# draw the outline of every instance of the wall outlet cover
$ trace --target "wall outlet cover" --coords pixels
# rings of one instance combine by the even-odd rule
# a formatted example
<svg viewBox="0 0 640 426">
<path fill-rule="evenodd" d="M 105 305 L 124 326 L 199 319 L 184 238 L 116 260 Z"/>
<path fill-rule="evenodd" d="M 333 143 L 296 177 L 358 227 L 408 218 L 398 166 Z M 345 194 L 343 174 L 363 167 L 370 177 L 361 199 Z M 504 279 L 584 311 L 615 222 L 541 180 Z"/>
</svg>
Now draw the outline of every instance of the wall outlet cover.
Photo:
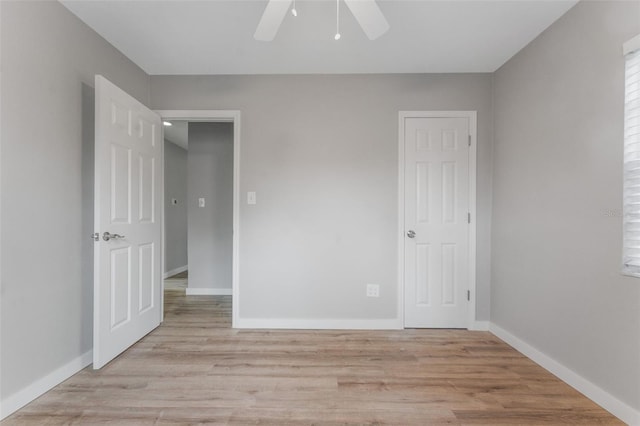
<svg viewBox="0 0 640 426">
<path fill-rule="evenodd" d="M 379 285 L 375 284 L 367 284 L 366 289 L 366 296 L 369 297 L 379 297 Z"/>
</svg>

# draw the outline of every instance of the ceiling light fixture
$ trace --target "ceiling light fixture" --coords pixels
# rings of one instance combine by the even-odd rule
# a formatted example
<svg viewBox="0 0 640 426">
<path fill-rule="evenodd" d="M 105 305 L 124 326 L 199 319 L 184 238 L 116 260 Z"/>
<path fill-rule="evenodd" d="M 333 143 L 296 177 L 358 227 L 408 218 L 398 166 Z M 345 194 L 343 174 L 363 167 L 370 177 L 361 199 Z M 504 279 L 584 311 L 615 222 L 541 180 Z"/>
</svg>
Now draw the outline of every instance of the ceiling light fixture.
<svg viewBox="0 0 640 426">
<path fill-rule="evenodd" d="M 386 19 L 382 13 L 375 0 L 343 0 L 355 19 L 359 24 L 366 35 L 370 40 L 374 40 L 386 33 L 389 29 L 389 25 Z M 267 0 L 267 4 L 254 34 L 255 39 L 261 41 L 273 41 L 286 15 L 290 12 L 292 15 L 297 16 L 297 12 L 295 0 Z M 339 30 L 339 0 L 337 0 L 337 28 L 338 30 L 334 36 L 335 40 L 339 40 L 341 36 Z"/>
<path fill-rule="evenodd" d="M 168 121 L 163 121 L 163 125 L 166 126 L 172 126 L 172 123 Z"/>
<path fill-rule="evenodd" d="M 341 37 L 341 35 L 339 31 L 339 1 L 341 0 L 336 0 L 336 33 L 334 37 L 334 38 L 336 41 L 340 39 Z"/>
</svg>

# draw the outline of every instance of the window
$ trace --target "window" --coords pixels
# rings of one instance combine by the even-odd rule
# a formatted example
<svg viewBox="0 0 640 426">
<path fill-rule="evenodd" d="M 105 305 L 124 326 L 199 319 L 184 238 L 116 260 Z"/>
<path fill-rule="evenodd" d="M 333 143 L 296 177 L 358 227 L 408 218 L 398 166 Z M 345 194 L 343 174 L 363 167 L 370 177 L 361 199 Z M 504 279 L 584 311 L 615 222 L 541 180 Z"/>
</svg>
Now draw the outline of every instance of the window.
<svg viewBox="0 0 640 426">
<path fill-rule="evenodd" d="M 623 274 L 640 277 L 640 35 L 625 44 L 623 49 L 625 57 L 624 126 L 624 155 L 623 178 Z"/>
</svg>

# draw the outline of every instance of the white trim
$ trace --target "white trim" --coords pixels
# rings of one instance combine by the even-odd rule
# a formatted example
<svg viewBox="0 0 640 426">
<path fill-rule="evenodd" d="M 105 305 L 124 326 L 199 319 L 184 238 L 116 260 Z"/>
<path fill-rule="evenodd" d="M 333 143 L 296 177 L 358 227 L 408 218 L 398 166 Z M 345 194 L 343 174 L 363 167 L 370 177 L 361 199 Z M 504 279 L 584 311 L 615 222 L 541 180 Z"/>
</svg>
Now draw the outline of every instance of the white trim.
<svg viewBox="0 0 640 426">
<path fill-rule="evenodd" d="M 2 393 L 0 389 L 0 420 L 4 419 L 4 403 L 2 400 Z M 2 153 L 4 145 L 2 143 L 2 136 L 0 131 L 0 166 L 2 163 Z M 0 82 L 3 81 L 2 78 L 2 55 L 0 55 Z M 1 249 L 0 252 L 0 277 L 2 277 L 2 264 L 1 266 L 2 260 Z M 0 354 L 3 353 L 2 348 L 2 340 L 0 337 Z M 2 328 L 2 315 L 0 315 L 0 331 Z M 2 211 L 1 206 L 2 202 L 2 198 L 0 195 L 0 212 Z M 2 284 L 0 281 L 0 293 L 3 293 Z M 2 228 L 0 225 L 0 239 L 2 238 Z M 0 123 L 2 120 L 2 114 L 0 110 Z M 0 83 L 0 93 L 3 86 Z M 0 12 L 2 11 L 2 7 L 0 5 Z M 0 99 L 2 99 L 2 95 L 0 94 Z M 0 171 L 0 177 L 2 174 L 0 169 Z M 3 222 L 0 219 L 0 224 Z M 1 21 L 1 17 L 0 15 L 0 23 Z M 0 102 L 0 106 L 3 104 Z M 0 129 L 2 128 L 0 124 Z M 2 188 L 1 184 L 0 188 Z"/>
<path fill-rule="evenodd" d="M 241 137 L 241 112 L 238 110 L 155 110 L 164 119 L 171 120 L 208 121 L 233 122 L 234 126 L 234 148 L 233 152 L 234 158 L 233 185 L 233 221 L 232 262 L 232 328 L 238 328 L 240 305 L 239 276 L 240 230 L 240 157 L 241 149 L 240 145 Z"/>
<path fill-rule="evenodd" d="M 0 402 L 0 421 L 34 400 L 54 387 L 66 380 L 92 363 L 93 355 L 92 350 L 90 350 L 57 369 L 27 386 L 21 390 L 13 394 Z"/>
<path fill-rule="evenodd" d="M 471 329 L 476 320 L 477 285 L 476 280 L 476 271 L 477 251 L 476 247 L 477 221 L 476 199 L 477 191 L 477 111 L 467 111 L 460 115 L 468 114 L 469 120 L 469 132 L 471 140 L 471 145 L 469 149 L 469 208 L 471 220 L 469 235 L 469 282 L 470 298 L 468 310 L 468 323 Z"/>
<path fill-rule="evenodd" d="M 330 330 L 399 330 L 403 328 L 403 322 L 398 319 L 333 319 L 291 319 L 253 318 L 239 318 L 237 328 L 256 329 L 307 329 Z"/>
<path fill-rule="evenodd" d="M 197 121 L 210 122 L 208 121 L 223 122 L 235 122 L 238 117 L 239 119 L 240 111 L 238 110 L 155 110 L 160 116 L 168 121 L 176 120 Z"/>
<path fill-rule="evenodd" d="M 163 275 L 163 279 L 166 279 L 176 274 L 184 272 L 188 270 L 188 265 L 183 265 L 185 266 L 178 267 L 164 273 Z"/>
<path fill-rule="evenodd" d="M 405 266 L 404 268 L 405 254 L 405 236 L 404 232 L 405 200 L 404 190 L 405 182 L 405 134 L 404 117 L 403 112 L 399 112 L 399 116 L 398 155 L 398 228 L 397 232 L 398 244 L 398 252 L 397 267 L 398 275 L 397 290 L 398 298 L 397 305 L 398 318 L 404 327 L 405 318 L 404 309 L 405 297 L 404 290 Z"/>
<path fill-rule="evenodd" d="M 606 391 L 531 345 L 497 325 L 494 323 L 490 323 L 490 331 L 495 335 L 532 360 L 584 395 L 610 412 L 624 422 L 630 425 L 640 425 L 640 411 L 636 410 L 618 399 Z"/>
<path fill-rule="evenodd" d="M 404 120 L 408 118 L 439 118 L 460 117 L 469 118 L 469 132 L 471 139 L 471 146 L 469 150 L 469 207 L 471 218 L 471 222 L 469 230 L 469 287 L 471 298 L 468 308 L 467 329 L 476 330 L 476 266 L 477 254 L 476 245 L 477 223 L 476 198 L 477 187 L 476 183 L 477 153 L 477 111 L 399 111 L 398 164 L 398 288 L 398 311 L 400 320 L 404 323 L 404 237 L 404 206 L 405 202 L 404 195 L 405 158 L 404 145 Z"/>
<path fill-rule="evenodd" d="M 2 400 L 2 393 L 0 389 L 0 421 L 4 418 L 5 409 L 4 408 L 5 404 Z M 0 166 L 2 163 L 2 153 L 4 145 L 2 143 L 2 137 L 0 131 Z M 2 55 L 0 55 L 0 81 L 4 81 L 2 79 Z M 1 269 L 2 270 L 1 262 L 2 258 L 1 251 L 0 249 L 0 277 L 2 277 Z M 3 353 L 2 348 L 2 340 L 0 337 L 0 354 Z M 0 331 L 2 328 L 2 315 L 0 315 Z M 2 284 L 0 281 L 0 293 L 3 293 Z M 2 238 L 2 230 L 0 225 L 0 239 Z M 0 207 L 3 202 L 1 202 L 2 198 L 0 195 Z M 0 110 L 0 123 L 1 121 L 2 114 Z M 0 83 L 0 93 L 3 86 Z M 0 5 L 0 12 L 2 11 L 2 7 Z M 0 99 L 2 99 L 1 93 L 0 95 Z M 0 177 L 2 174 L 0 169 L 0 171 Z M 0 224 L 3 222 L 0 219 Z M 0 23 L 1 21 L 1 17 L 0 15 Z M 3 104 L 0 102 L 0 106 Z M 1 207 L 0 212 L 2 211 Z M 1 184 L 0 188 L 2 188 Z"/>
<path fill-rule="evenodd" d="M 640 50 L 640 34 L 637 35 L 623 44 L 623 55 L 626 55 L 634 52 L 638 50 Z"/>
<path fill-rule="evenodd" d="M 160 191 L 161 203 L 161 236 L 162 241 L 160 249 L 161 251 L 161 271 L 164 271 L 166 267 L 166 222 L 165 218 L 166 214 L 165 207 L 165 159 L 164 126 L 160 124 L 161 134 L 161 165 L 160 169 L 161 177 L 161 187 Z M 160 281 L 160 314 L 159 323 L 162 324 L 164 320 L 164 311 L 165 307 L 164 298 L 165 294 L 164 289 L 164 279 L 166 278 L 163 274 L 163 277 Z M 162 119 L 160 116 L 160 120 L 162 123 Z"/>
<path fill-rule="evenodd" d="M 186 295 L 188 296 L 211 295 L 232 295 L 232 288 L 193 288 L 187 287 L 185 290 Z"/>
<path fill-rule="evenodd" d="M 479 321 L 475 320 L 469 330 L 472 331 L 489 331 L 490 329 L 490 321 Z"/>
</svg>

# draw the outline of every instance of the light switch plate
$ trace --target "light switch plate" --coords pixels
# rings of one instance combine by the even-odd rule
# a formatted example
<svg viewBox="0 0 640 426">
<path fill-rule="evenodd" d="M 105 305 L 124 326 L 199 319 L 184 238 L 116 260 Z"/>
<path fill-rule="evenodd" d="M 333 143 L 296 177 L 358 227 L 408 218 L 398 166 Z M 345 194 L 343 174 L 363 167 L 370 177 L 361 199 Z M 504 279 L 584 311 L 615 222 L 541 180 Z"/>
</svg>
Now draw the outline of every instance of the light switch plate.
<svg viewBox="0 0 640 426">
<path fill-rule="evenodd" d="M 251 191 L 247 193 L 247 204 L 251 205 L 255 205 L 256 203 L 256 192 Z"/>
<path fill-rule="evenodd" d="M 205 207 L 205 198 L 199 198 L 198 200 L 198 204 L 201 208 Z"/>
</svg>

